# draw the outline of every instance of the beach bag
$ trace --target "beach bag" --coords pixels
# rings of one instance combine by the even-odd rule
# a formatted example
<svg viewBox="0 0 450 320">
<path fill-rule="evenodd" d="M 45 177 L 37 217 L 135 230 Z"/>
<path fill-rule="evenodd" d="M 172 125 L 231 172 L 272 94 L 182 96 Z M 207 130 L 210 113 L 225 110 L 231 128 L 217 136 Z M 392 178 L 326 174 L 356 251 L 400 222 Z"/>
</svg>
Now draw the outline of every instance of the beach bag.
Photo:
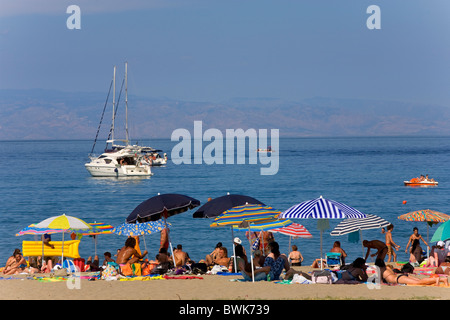
<svg viewBox="0 0 450 320">
<path fill-rule="evenodd" d="M 103 280 L 110 279 L 117 276 L 118 273 L 116 269 L 113 265 L 108 264 L 105 269 L 101 272 L 101 279 Z"/>
<path fill-rule="evenodd" d="M 309 280 L 302 275 L 298 274 L 294 274 L 293 278 L 291 283 L 300 284 L 311 284 L 312 282 L 313 281 Z"/>
<path fill-rule="evenodd" d="M 318 271 L 313 271 L 311 279 L 313 284 L 314 283 L 331 284 L 332 284 L 332 277 L 330 271 L 326 270 L 322 270 Z"/>
<path fill-rule="evenodd" d="M 83 272 L 85 271 L 85 259 L 81 258 L 77 258 L 73 260 L 73 261 L 75 265 L 78 269 L 78 271 Z"/>
<path fill-rule="evenodd" d="M 168 272 L 170 264 L 168 263 L 170 262 L 164 262 L 166 263 L 161 263 L 156 266 L 153 271 L 155 273 L 160 274 L 164 274 Z"/>
<path fill-rule="evenodd" d="M 208 271 L 208 267 L 207 267 L 206 263 L 195 263 L 191 265 L 191 267 L 192 273 L 197 274 L 204 274 Z"/>
</svg>

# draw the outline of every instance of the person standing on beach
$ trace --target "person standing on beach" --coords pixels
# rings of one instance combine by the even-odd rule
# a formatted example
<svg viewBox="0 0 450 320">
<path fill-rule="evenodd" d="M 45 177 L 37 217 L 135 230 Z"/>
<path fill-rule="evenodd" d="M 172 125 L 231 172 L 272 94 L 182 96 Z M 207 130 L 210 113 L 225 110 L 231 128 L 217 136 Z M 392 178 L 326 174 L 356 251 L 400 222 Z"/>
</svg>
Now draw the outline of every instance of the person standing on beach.
<svg viewBox="0 0 450 320">
<path fill-rule="evenodd" d="M 386 245 L 388 249 L 387 253 L 388 257 L 388 262 L 391 262 L 391 256 L 393 256 L 393 262 L 396 262 L 397 254 L 396 256 L 395 250 L 399 251 L 397 250 L 401 247 L 400 246 L 396 244 L 393 240 L 392 236 L 392 232 L 394 228 L 393 224 L 391 224 L 387 226 L 387 230 L 385 236 L 386 241 Z"/>
<path fill-rule="evenodd" d="M 423 238 L 421 234 L 419 234 L 417 226 L 413 228 L 413 233 L 409 238 L 409 240 L 407 244 L 405 250 L 405 252 L 406 254 L 411 243 L 412 246 L 412 244 L 416 239 L 420 241 L 421 239 L 425 245 L 426 245 L 429 250 L 431 250 L 429 245 L 427 243 Z"/>
<path fill-rule="evenodd" d="M 167 250 L 168 250 L 169 245 L 168 228 L 165 228 L 161 230 L 160 245 L 160 249 L 163 248 Z"/>
<path fill-rule="evenodd" d="M 365 260 L 366 262 L 370 252 L 370 249 L 377 249 L 377 252 L 371 255 L 371 257 L 373 257 L 377 256 L 376 260 L 377 259 L 380 259 L 384 261 L 386 255 L 388 251 L 388 248 L 385 243 L 379 240 L 371 240 L 373 241 L 364 240 L 363 242 L 363 246 L 368 248 L 367 251 L 364 261 Z"/>
</svg>

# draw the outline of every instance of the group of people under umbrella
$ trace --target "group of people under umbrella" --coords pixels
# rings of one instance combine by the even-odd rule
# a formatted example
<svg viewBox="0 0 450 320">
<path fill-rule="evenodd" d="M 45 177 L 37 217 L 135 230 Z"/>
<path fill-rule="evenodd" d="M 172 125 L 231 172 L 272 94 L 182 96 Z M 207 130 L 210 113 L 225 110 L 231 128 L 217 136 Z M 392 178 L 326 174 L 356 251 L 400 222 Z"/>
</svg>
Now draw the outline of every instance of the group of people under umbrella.
<svg viewBox="0 0 450 320">
<path fill-rule="evenodd" d="M 210 227 L 231 227 L 231 239 L 234 239 L 234 230 L 246 230 L 250 233 L 260 231 L 280 232 L 287 235 L 308 238 L 313 237 L 302 225 L 295 223 L 290 219 L 317 219 L 320 232 L 320 258 L 324 257 L 323 253 L 322 240 L 323 231 L 327 229 L 327 219 L 344 219 L 331 233 L 332 237 L 359 231 L 362 239 L 362 230 L 386 227 L 389 222 L 375 215 L 365 214 L 354 208 L 342 203 L 321 197 L 302 202 L 291 207 L 283 212 L 278 211 L 256 199 L 245 195 L 229 194 L 211 200 L 200 207 L 200 200 L 181 194 L 159 194 L 141 203 L 131 212 L 122 225 L 115 227 L 94 223 L 90 224 L 71 216 L 63 215 L 49 218 L 39 223 L 31 225 L 20 231 L 17 235 L 35 234 L 62 233 L 64 242 L 64 233 L 76 231 L 86 235 L 96 235 L 104 233 L 114 233 L 127 236 L 137 236 L 155 233 L 164 230 L 168 231 L 170 225 L 166 220 L 172 216 L 199 207 L 193 215 L 194 218 L 205 218 L 214 219 Z M 450 216 L 430 211 L 423 210 L 398 217 L 408 221 L 434 221 L 443 222 L 449 220 Z M 431 241 L 445 240 L 450 237 L 450 221 L 440 226 Z M 255 269 L 252 263 L 251 268 L 253 281 L 255 278 Z M 174 256 L 173 247 L 168 233 L 169 246 Z M 238 270 L 237 259 L 234 259 L 235 270 Z M 252 252 L 252 244 L 249 237 L 250 252 Z M 61 254 L 61 261 L 64 261 L 64 250 Z M 235 248 L 233 244 L 233 256 L 236 256 Z M 44 257 L 44 244 L 41 252 Z"/>
</svg>

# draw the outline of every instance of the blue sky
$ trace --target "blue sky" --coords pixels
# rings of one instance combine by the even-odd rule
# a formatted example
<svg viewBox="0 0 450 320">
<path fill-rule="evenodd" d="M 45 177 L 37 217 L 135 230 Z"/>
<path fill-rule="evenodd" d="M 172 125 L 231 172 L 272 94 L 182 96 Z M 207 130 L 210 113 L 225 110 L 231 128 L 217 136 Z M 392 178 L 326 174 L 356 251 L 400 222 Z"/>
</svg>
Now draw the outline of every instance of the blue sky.
<svg viewBox="0 0 450 320">
<path fill-rule="evenodd" d="M 153 97 L 165 97 L 182 100 L 219 102 L 236 97 L 267 97 L 296 100 L 318 96 L 327 97 L 411 101 L 450 106 L 450 2 L 442 0 L 416 1 L 386 0 L 323 0 L 319 1 L 307 0 L 172 0 L 124 1 L 50 0 L 46 1 L 24 0 L 11 1 L 0 0 L 0 89 L 26 89 L 39 88 L 78 92 L 83 91 L 107 92 L 113 65 L 117 65 L 119 79 L 123 74 L 125 60 L 129 62 L 129 94 Z M 370 30 L 366 27 L 367 7 L 374 4 L 381 8 L 381 30 Z M 66 8 L 72 4 L 79 5 L 81 10 L 81 30 L 68 30 Z"/>
</svg>

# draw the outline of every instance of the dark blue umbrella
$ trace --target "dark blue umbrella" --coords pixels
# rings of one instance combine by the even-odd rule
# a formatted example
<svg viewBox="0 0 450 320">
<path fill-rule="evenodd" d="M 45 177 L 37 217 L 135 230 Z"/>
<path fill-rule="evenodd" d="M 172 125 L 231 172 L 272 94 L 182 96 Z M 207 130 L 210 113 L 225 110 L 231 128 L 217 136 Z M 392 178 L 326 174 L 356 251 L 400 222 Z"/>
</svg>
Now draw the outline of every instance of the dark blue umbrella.
<svg viewBox="0 0 450 320">
<path fill-rule="evenodd" d="M 159 194 L 159 195 L 152 197 L 138 205 L 130 214 L 126 219 L 126 223 L 134 223 L 138 222 L 140 223 L 148 221 L 154 221 L 172 216 L 176 214 L 184 212 L 200 205 L 200 201 L 188 196 L 180 194 Z"/>
<path fill-rule="evenodd" d="M 150 221 L 155 221 L 164 218 L 165 228 L 168 229 L 168 227 L 166 219 L 171 216 L 184 212 L 200 205 L 200 201 L 188 196 L 180 194 L 158 194 L 158 195 L 148 199 L 137 206 L 126 219 L 126 223 L 134 223 L 138 222 L 140 223 Z M 173 250 L 169 235 L 169 245 L 173 255 Z"/>
<path fill-rule="evenodd" d="M 206 203 L 199 208 L 193 215 L 194 218 L 214 218 L 218 216 L 224 212 L 234 207 L 243 205 L 248 204 L 260 204 L 265 206 L 265 204 L 256 199 L 248 196 L 235 194 L 229 194 L 211 200 Z"/>
</svg>

